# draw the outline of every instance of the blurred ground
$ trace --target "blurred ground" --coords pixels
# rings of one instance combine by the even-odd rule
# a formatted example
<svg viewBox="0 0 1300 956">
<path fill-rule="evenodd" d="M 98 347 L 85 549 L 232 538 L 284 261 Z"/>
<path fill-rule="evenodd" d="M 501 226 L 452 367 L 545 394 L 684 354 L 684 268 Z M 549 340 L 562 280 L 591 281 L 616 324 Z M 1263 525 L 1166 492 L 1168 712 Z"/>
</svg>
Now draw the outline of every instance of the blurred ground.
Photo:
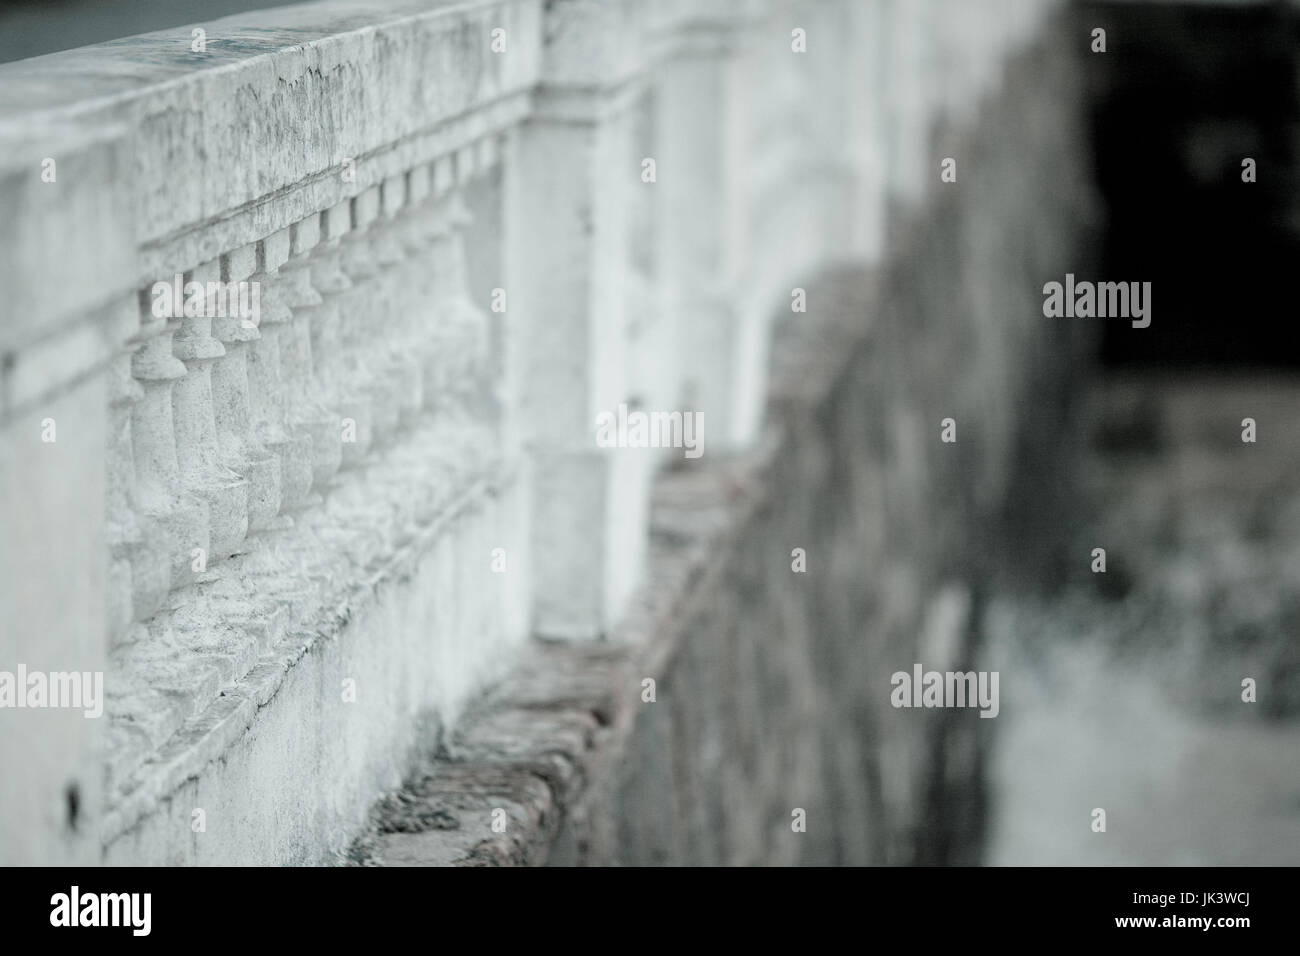
<svg viewBox="0 0 1300 956">
<path fill-rule="evenodd" d="M 1300 473 L 1300 383 L 1258 373 L 1250 377 L 1165 380 L 1110 379 L 1096 388 L 1081 417 L 1090 439 L 1078 448 L 1072 488 L 1039 505 L 1040 515 L 1058 509 L 1057 538 L 1073 542 L 1063 562 L 1044 562 L 1042 579 L 1004 572 L 986 607 L 981 668 L 1002 672 L 1002 711 L 993 730 L 988 777 L 990 806 L 984 862 L 995 864 L 1204 865 L 1300 863 Z M 1107 572 L 1094 575 L 1089 568 L 1093 547 L 1107 548 Z M 1107 833 L 1091 832 L 1091 810 L 1099 806 L 1107 811 Z M 1243 677 L 1257 679 L 1258 703 L 1241 702 Z M 1241 442 L 1243 417 L 1257 420 L 1258 442 Z M 1035 554 L 1034 541 L 1015 545 L 1025 554 Z M 1039 535 L 1051 534 L 1051 520 L 1038 523 Z"/>
</svg>

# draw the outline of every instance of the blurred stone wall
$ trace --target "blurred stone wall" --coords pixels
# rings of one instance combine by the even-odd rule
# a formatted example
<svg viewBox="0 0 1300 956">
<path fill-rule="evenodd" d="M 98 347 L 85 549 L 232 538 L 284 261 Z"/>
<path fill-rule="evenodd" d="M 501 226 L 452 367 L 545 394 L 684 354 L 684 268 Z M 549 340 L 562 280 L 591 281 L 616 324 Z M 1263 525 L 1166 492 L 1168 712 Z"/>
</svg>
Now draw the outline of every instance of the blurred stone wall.
<svg viewBox="0 0 1300 956">
<path fill-rule="evenodd" d="M 537 642 L 506 681 L 491 691 L 401 790 L 382 801 L 352 856 L 363 865 L 548 863 L 552 865 L 972 863 L 983 816 L 983 753 L 988 728 L 975 711 L 893 709 L 889 676 L 922 660 L 928 669 L 965 670 L 972 666 L 972 623 L 982 596 L 990 527 L 1026 502 L 1012 499 L 1022 440 L 1058 419 L 1092 338 L 1087 326 L 1044 322 L 1039 289 L 1079 261 L 1093 220 L 1077 114 L 1077 68 L 1067 16 L 1007 65 L 1002 84 L 969 124 L 932 130 L 934 156 L 961 156 L 958 183 L 933 188 L 919 207 L 894 214 L 882 267 L 829 269 L 808 286 L 808 313 L 776 315 L 766 427 L 754 447 L 660 473 L 652 492 L 646 576 L 628 614 L 606 642 Z M 497 809 L 511 822 L 503 833 L 487 835 L 485 823 Z M 940 441 L 944 418 L 956 422 L 956 442 Z M 795 549 L 802 549 L 807 571 L 795 571 Z"/>
</svg>

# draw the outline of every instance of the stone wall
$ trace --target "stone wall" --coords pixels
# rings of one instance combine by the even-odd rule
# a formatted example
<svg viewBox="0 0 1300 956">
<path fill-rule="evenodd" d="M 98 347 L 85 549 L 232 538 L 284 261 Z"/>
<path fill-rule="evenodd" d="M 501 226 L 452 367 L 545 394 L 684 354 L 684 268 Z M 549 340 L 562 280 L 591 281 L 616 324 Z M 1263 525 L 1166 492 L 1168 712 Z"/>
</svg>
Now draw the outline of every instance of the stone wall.
<svg viewBox="0 0 1300 956">
<path fill-rule="evenodd" d="M 184 28 L 3 65 L 0 89 L 6 219 L 0 231 L 4 456 L 3 670 L 103 672 L 107 700 L 101 720 L 72 719 L 65 711 L 4 710 L 4 779 L 0 858 L 7 862 L 316 863 L 348 844 L 377 793 L 402 779 L 412 749 L 427 744 L 528 634 L 526 560 L 515 560 L 511 576 L 492 573 L 492 551 L 526 554 L 526 469 L 502 422 L 502 372 L 485 306 L 502 275 L 499 165 L 536 82 L 540 5 L 522 0 L 445 9 L 418 3 L 326 3 L 252 13 Z M 217 281 L 258 286 L 261 312 L 248 323 L 211 295 Z M 158 308 L 158 287 L 176 278 L 204 285 L 196 316 Z M 516 39 L 513 56 L 495 56 L 488 43 L 498 27 Z"/>
</svg>

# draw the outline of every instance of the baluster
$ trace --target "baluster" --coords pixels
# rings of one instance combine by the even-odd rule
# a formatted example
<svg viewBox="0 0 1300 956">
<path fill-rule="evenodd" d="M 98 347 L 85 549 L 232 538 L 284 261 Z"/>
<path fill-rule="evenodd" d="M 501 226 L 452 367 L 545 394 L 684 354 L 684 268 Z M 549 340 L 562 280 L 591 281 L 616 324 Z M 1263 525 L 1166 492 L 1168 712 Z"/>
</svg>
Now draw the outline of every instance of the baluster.
<svg viewBox="0 0 1300 956">
<path fill-rule="evenodd" d="M 289 386 L 282 367 L 281 339 L 292 334 L 293 314 L 285 302 L 286 284 L 279 270 L 288 260 L 290 248 L 290 230 L 286 227 L 258 244 L 258 271 L 252 280 L 258 282 L 261 292 L 259 336 L 247 344 L 247 366 L 250 410 L 253 431 L 259 442 L 278 457 L 280 466 L 281 512 L 299 507 L 308 496 L 312 482 L 312 440 L 310 434 L 291 425 L 289 417 Z"/>
<path fill-rule="evenodd" d="M 342 454 L 340 421 L 343 416 L 337 410 L 326 407 L 324 384 L 316 375 L 313 351 L 314 325 L 323 318 L 323 299 L 313 285 L 311 276 L 312 254 L 320 239 L 320 216 L 315 214 L 290 228 L 290 258 L 281 268 L 283 301 L 291 309 L 292 318 L 281 338 L 281 377 L 290 421 L 309 434 L 312 445 L 312 498 L 296 502 L 301 507 L 319 500 L 318 496 L 341 466 Z"/>
<path fill-rule="evenodd" d="M 471 301 L 466 286 L 467 279 L 464 261 L 463 231 L 471 219 L 460 190 L 456 189 L 456 170 L 451 157 L 446 157 L 434 166 L 434 199 L 431 221 L 433 238 L 432 249 L 433 298 L 435 319 L 430 335 L 433 346 L 432 363 L 427 367 L 425 387 L 439 409 L 460 413 L 473 410 L 478 405 L 486 356 L 486 317 Z M 468 177 L 472 165 L 464 152 L 457 161 Z"/>
<path fill-rule="evenodd" d="M 350 204 L 346 200 L 320 214 L 321 241 L 314 252 L 310 264 L 311 282 L 323 299 L 311 323 L 312 339 L 311 343 L 314 371 L 326 394 L 329 405 L 341 414 L 336 426 L 340 432 L 342 467 L 351 467 L 361 463 L 370 446 L 373 420 L 368 403 L 352 385 L 346 372 L 343 351 L 341 306 L 352 283 L 342 269 L 340 241 L 350 226 Z M 351 427 L 344 432 L 344 419 L 351 421 Z"/>
<path fill-rule="evenodd" d="M 187 327 L 175 345 L 176 354 L 194 371 L 208 365 L 210 395 L 204 396 L 198 376 L 188 412 L 202 416 L 210 404 L 212 429 L 209 435 L 206 418 L 199 418 L 192 439 L 196 446 L 189 451 L 190 467 L 206 476 L 202 480 L 231 502 L 228 476 L 235 475 L 244 484 L 245 530 L 228 554 L 214 544 L 214 559 L 241 555 L 201 575 L 189 600 L 170 615 L 167 626 L 189 647 L 205 649 L 214 661 L 221 661 L 223 681 L 238 680 L 253 664 L 257 656 L 272 647 L 285 634 L 290 602 L 265 580 L 252 581 L 256 569 L 243 553 L 262 548 L 261 540 L 247 538 L 247 531 L 267 530 L 281 506 L 279 459 L 260 445 L 253 436 L 247 355 L 249 343 L 260 340 L 260 284 L 255 318 L 251 313 L 254 301 L 250 287 L 246 297 L 228 295 L 234 284 L 247 281 L 257 268 L 257 246 L 251 244 L 221 258 L 220 267 L 221 289 L 205 289 L 205 316 L 186 318 Z M 215 271 L 211 265 L 194 270 L 193 280 L 207 284 Z"/>
<path fill-rule="evenodd" d="M 211 370 L 215 422 L 219 447 L 224 463 L 248 482 L 248 531 L 265 529 L 281 508 L 280 460 L 267 451 L 253 435 L 249 390 L 248 345 L 260 339 L 260 282 L 255 286 L 249 281 L 257 268 L 257 245 L 251 244 L 221 258 L 221 281 L 226 284 L 226 307 L 212 321 L 213 335 L 225 348 L 225 355 L 215 360 Z"/>
<path fill-rule="evenodd" d="M 180 321 L 169 316 L 154 317 L 151 308 L 152 301 L 148 289 L 140 293 L 142 328 L 139 336 L 140 346 L 131 357 L 131 372 L 142 388 L 142 396 L 130 407 L 132 450 L 135 466 L 136 488 L 141 514 L 155 519 L 165 530 L 171 549 L 168 555 L 172 587 L 195 581 L 197 574 L 192 567 L 197 551 L 203 555 L 210 553 L 210 515 L 207 500 L 189 491 L 181 480 L 173 413 L 173 387 L 186 376 L 186 367 L 173 356 L 172 338 Z M 133 577 L 152 581 L 149 556 L 141 555 L 139 576 L 133 564 Z"/>
<path fill-rule="evenodd" d="M 407 293 L 405 300 L 412 359 L 416 367 L 417 386 L 422 409 L 434 408 L 438 397 L 431 389 L 438 349 L 432 334 L 438 312 L 433 303 L 438 286 L 431 265 L 433 248 L 443 227 L 437 218 L 431 198 L 432 186 L 432 172 L 430 166 L 422 165 L 411 170 L 407 177 L 407 201 L 400 232 L 402 244 L 407 256 L 403 271 Z"/>
<path fill-rule="evenodd" d="M 145 389 L 131 376 L 132 356 L 129 351 L 112 361 L 109 370 L 110 401 L 106 468 L 107 530 L 110 552 L 108 597 L 111 603 L 109 613 L 111 638 L 115 646 L 138 639 L 144 632 L 138 623 L 150 618 L 162 605 L 171 586 L 171 542 L 158 522 L 142 513 L 138 494 L 132 435 L 132 409 L 145 396 Z M 134 294 L 124 304 L 133 311 L 138 308 L 137 298 Z"/>
<path fill-rule="evenodd" d="M 133 582 L 131 558 L 143 541 L 143 533 L 134 511 L 129 504 L 129 489 L 132 479 L 127 470 L 130 453 L 130 408 L 143 394 L 143 390 L 130 376 L 129 355 L 112 360 L 109 370 L 109 402 L 106 459 L 106 535 L 109 548 L 106 589 L 110 641 L 114 647 L 123 642 L 133 621 Z"/>
<path fill-rule="evenodd" d="M 493 384 L 494 402 L 501 399 L 495 393 L 497 388 L 504 388 L 505 362 L 505 313 L 489 311 L 486 315 L 490 358 L 493 362 L 490 373 Z M 500 249 L 499 232 L 475 237 L 476 247 L 487 260 L 479 266 L 490 266 L 493 270 L 490 285 L 494 287 L 504 281 L 504 257 Z M 484 137 L 479 143 L 477 163 L 480 177 L 488 177 L 499 164 L 502 150 L 501 136 L 495 134 Z M 504 190 L 504 176 L 497 180 L 497 189 Z M 489 293 L 491 289 L 483 289 L 480 294 Z M 501 225 L 499 220 L 496 224 L 498 230 Z"/>
<path fill-rule="evenodd" d="M 372 443 L 381 442 L 396 429 L 400 417 L 399 384 L 387 374 L 382 359 L 384 338 L 389 333 L 388 316 L 382 291 L 385 284 L 380 278 L 382 267 L 376 255 L 376 243 L 380 230 L 375 228 L 380 209 L 380 188 L 375 185 L 351 200 L 351 229 L 340 242 L 340 263 L 354 286 L 341 299 L 341 337 L 348 374 L 355 387 L 365 397 L 372 416 Z"/>
<path fill-rule="evenodd" d="M 187 487 L 209 502 L 211 551 L 207 557 L 210 563 L 230 556 L 244 539 L 248 526 L 249 483 L 221 462 L 215 421 L 212 385 L 212 364 L 226 354 L 224 348 L 211 334 L 212 319 L 206 315 L 209 303 L 205 292 L 203 298 L 187 296 L 186 312 L 199 311 L 195 306 L 202 302 L 202 315 L 186 315 L 173 338 L 173 354 L 186 365 L 187 374 L 175 384 L 173 409 L 178 464 Z M 220 277 L 216 262 L 196 268 L 186 279 L 206 286 Z"/>
<path fill-rule="evenodd" d="M 384 224 L 375 248 L 376 258 L 383 269 L 383 312 L 384 332 L 378 338 L 386 351 L 383 362 L 385 373 L 396 385 L 395 400 L 401 424 L 409 426 L 423 407 L 423 390 L 419 364 L 415 352 L 421 331 L 417 323 L 419 303 L 415 274 L 421 263 L 413 261 L 410 249 L 412 219 L 410 215 L 408 176 L 398 175 L 386 179 L 382 189 L 381 216 Z"/>
<path fill-rule="evenodd" d="M 260 337 L 248 344 L 248 373 L 251 415 L 255 432 L 280 458 L 282 495 L 280 514 L 261 532 L 249 535 L 241 569 L 256 581 L 255 588 L 284 605 L 291 620 L 300 621 L 318 604 L 319 586 L 310 574 L 311 558 L 319 555 L 318 541 L 305 515 L 321 501 L 311 491 L 313 480 L 313 442 L 310 432 L 294 421 L 295 414 L 310 408 L 304 376 L 309 377 L 310 357 L 307 318 L 299 320 L 301 329 L 295 330 L 295 316 L 286 301 L 320 302 L 309 284 L 306 267 L 280 269 L 287 264 L 292 246 L 292 229 L 285 229 L 258 243 L 258 277 L 262 284 Z M 315 413 L 337 448 L 336 418 L 321 408 Z M 305 354 L 297 345 L 301 338 L 307 341 Z M 305 291 L 293 288 L 299 284 L 305 285 Z"/>
<path fill-rule="evenodd" d="M 447 280 L 446 257 L 447 243 L 452 227 L 448 200 L 454 181 L 454 159 L 449 156 L 440 158 L 430 166 L 430 196 L 425 205 L 422 238 L 425 244 L 424 261 L 428 279 L 425 289 L 425 312 L 427 316 L 424 336 L 426 343 L 423 366 L 425 407 L 437 411 L 451 411 L 455 406 L 452 397 L 452 366 L 454 359 L 451 325 L 446 316 Z"/>
<path fill-rule="evenodd" d="M 464 187 L 479 173 L 480 151 L 470 146 L 457 155 L 457 174 L 460 187 L 448 196 L 448 222 L 450 229 L 444 241 L 446 295 L 443 299 L 453 335 L 457 360 L 454 373 L 454 385 L 466 411 L 479 418 L 485 413 L 494 378 L 489 359 L 488 315 L 475 302 L 470 290 L 466 246 L 466 234 L 474 219 L 465 201 Z"/>
</svg>

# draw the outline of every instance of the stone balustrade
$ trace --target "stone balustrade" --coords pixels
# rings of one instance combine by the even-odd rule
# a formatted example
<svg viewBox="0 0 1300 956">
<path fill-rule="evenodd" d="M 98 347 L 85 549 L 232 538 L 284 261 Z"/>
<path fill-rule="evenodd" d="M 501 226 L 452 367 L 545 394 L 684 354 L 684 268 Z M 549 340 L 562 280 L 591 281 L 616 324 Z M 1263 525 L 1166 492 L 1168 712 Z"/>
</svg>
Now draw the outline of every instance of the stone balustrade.
<svg viewBox="0 0 1300 956">
<path fill-rule="evenodd" d="M 3 477 L 0 666 L 106 671 L 107 717 L 99 723 L 21 714 L 23 734 L 0 734 L 0 766 L 32 769 L 3 783 L 4 820 L 32 823 L 0 838 L 3 862 L 33 862 L 57 842 L 68 861 L 317 862 L 348 843 L 378 792 L 402 778 L 410 749 L 428 744 L 530 636 L 587 640 L 612 632 L 642 580 L 651 482 L 683 449 L 612 450 L 596 443 L 593 421 L 620 408 L 700 414 L 706 455 L 747 447 L 762 427 L 772 316 L 827 263 L 881 258 L 899 212 L 939 185 L 935 129 L 972 118 L 1006 54 L 1033 33 L 1050 3 L 935 0 L 688 2 L 485 0 L 456 4 L 327 0 L 207 22 L 201 51 L 185 27 L 0 66 L 0 473 Z M 190 828 L 198 808 L 220 841 Z M 75 791 L 81 819 L 64 811 Z"/>
</svg>

